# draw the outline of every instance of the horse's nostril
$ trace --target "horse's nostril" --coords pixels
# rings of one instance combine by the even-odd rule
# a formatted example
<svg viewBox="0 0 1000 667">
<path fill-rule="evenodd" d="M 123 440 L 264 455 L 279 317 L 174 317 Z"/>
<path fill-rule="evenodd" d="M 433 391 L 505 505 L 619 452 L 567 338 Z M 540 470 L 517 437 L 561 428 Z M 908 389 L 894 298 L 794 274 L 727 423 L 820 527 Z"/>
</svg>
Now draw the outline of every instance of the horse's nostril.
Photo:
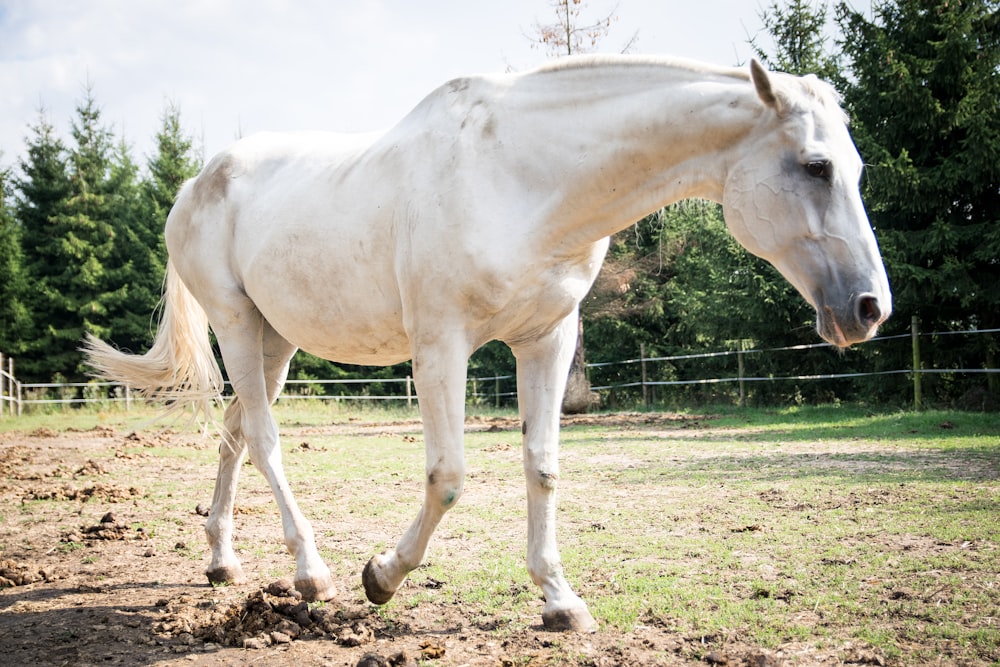
<svg viewBox="0 0 1000 667">
<path fill-rule="evenodd" d="M 867 295 L 859 298 L 857 304 L 857 314 L 860 321 L 869 327 L 878 324 L 882 318 L 882 312 L 879 306 L 877 297 Z"/>
</svg>

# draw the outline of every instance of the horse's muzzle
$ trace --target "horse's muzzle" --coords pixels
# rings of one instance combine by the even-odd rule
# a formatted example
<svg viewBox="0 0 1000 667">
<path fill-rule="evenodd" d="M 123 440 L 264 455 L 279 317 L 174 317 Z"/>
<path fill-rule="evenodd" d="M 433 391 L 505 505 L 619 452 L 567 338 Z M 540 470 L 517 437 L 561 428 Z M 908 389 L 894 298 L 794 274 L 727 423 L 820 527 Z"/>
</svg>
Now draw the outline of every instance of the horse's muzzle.
<svg viewBox="0 0 1000 667">
<path fill-rule="evenodd" d="M 873 293 L 863 293 L 850 298 L 846 308 L 838 309 L 825 305 L 817 310 L 817 331 L 822 338 L 831 344 L 841 348 L 845 348 L 868 340 L 876 334 L 879 326 L 888 318 L 891 312 L 891 301 L 881 300 Z"/>
</svg>

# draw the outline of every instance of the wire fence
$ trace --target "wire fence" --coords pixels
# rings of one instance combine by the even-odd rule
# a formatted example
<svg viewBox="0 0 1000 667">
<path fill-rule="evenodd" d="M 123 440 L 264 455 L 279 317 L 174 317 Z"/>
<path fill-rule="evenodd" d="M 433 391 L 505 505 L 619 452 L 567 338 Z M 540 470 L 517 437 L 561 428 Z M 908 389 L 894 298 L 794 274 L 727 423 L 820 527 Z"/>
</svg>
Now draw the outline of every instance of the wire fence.
<svg viewBox="0 0 1000 667">
<path fill-rule="evenodd" d="M 588 371 L 596 375 L 603 369 L 615 369 L 616 381 L 591 385 L 592 392 L 606 393 L 638 391 L 644 403 L 649 404 L 651 391 L 658 387 L 733 384 L 739 387 L 739 401 L 743 401 L 747 383 L 806 382 L 882 376 L 905 375 L 910 376 L 914 389 L 914 407 L 920 409 L 920 378 L 927 375 L 998 374 L 1000 369 L 985 366 L 965 368 L 923 368 L 918 351 L 920 338 L 956 335 L 983 335 L 1000 333 L 1000 329 L 932 332 L 918 332 L 914 321 L 911 333 L 877 338 L 873 341 L 887 341 L 909 338 L 914 350 L 912 367 L 880 370 L 788 375 L 755 375 L 746 373 L 744 360 L 752 356 L 788 352 L 794 353 L 833 347 L 826 343 L 767 348 L 712 351 L 666 356 L 641 356 L 622 360 L 587 364 Z M 25 383 L 18 381 L 14 373 L 14 360 L 0 353 L 0 416 L 22 414 L 25 408 L 50 405 L 123 404 L 127 410 L 136 402 L 144 400 L 128 387 L 119 383 L 93 381 L 84 383 Z M 411 406 L 418 400 L 412 378 L 408 376 L 399 378 L 369 378 L 288 380 L 278 400 L 289 401 L 308 399 L 326 401 L 399 401 Z M 737 357 L 736 372 L 712 377 L 682 377 L 671 379 L 654 379 L 648 369 L 653 365 L 726 358 Z M 515 375 L 468 377 L 467 400 L 473 403 L 499 406 L 516 402 Z"/>
</svg>

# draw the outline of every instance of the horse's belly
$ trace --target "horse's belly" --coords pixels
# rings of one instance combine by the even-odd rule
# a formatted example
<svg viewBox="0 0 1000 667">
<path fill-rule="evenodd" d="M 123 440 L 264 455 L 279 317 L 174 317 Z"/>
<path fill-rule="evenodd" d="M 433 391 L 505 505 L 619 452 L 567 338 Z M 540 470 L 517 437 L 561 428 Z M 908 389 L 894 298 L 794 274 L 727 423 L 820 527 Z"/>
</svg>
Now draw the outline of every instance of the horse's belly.
<svg viewBox="0 0 1000 667">
<path fill-rule="evenodd" d="M 338 258 L 331 248 L 323 260 L 307 256 L 316 251 L 305 251 L 299 261 L 282 262 L 280 267 L 268 261 L 256 262 L 244 279 L 245 291 L 266 320 L 281 336 L 301 349 L 331 361 L 361 365 L 390 365 L 410 359 L 410 346 L 403 327 L 400 297 L 392 276 L 391 266 L 381 267 L 373 261 L 367 270 L 358 271 L 359 263 L 351 259 Z"/>
<path fill-rule="evenodd" d="M 281 336 L 304 351 L 322 358 L 341 363 L 379 366 L 400 363 L 410 358 L 410 347 L 398 313 L 390 305 L 370 300 L 362 301 L 354 299 L 321 301 L 306 304 L 293 297 L 281 303 L 257 304 L 263 316 Z"/>
</svg>

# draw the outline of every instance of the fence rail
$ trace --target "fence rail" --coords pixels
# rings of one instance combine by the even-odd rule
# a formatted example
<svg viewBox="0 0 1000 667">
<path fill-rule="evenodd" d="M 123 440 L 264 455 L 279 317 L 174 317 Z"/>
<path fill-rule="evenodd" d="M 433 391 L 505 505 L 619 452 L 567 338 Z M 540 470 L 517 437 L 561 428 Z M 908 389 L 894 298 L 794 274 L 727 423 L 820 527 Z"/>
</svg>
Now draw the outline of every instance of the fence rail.
<svg viewBox="0 0 1000 667">
<path fill-rule="evenodd" d="M 910 337 L 913 350 L 913 364 L 911 368 L 878 371 L 784 376 L 753 376 L 744 374 L 744 358 L 749 355 L 789 351 L 801 351 L 832 346 L 825 343 L 758 349 L 716 351 L 669 356 L 646 357 L 643 351 L 638 358 L 588 364 L 588 368 L 596 369 L 614 366 L 639 366 L 640 377 L 634 380 L 591 386 L 593 391 L 612 391 L 640 387 L 645 403 L 648 389 L 653 387 L 739 383 L 742 403 L 745 383 L 792 381 L 811 381 L 906 374 L 912 376 L 915 410 L 921 407 L 921 377 L 925 375 L 956 374 L 1000 374 L 1000 368 L 966 368 L 956 369 L 922 368 L 919 350 L 919 338 L 960 334 L 997 334 L 1000 329 L 935 332 L 920 332 L 914 320 L 910 333 L 877 338 L 877 342 Z M 0 354 L 0 418 L 8 415 L 21 415 L 25 406 L 60 404 L 64 405 L 113 402 L 122 403 L 129 409 L 136 400 L 143 400 L 121 383 L 95 381 L 83 383 L 22 383 L 15 378 L 13 359 Z M 412 377 L 398 378 L 288 380 L 285 388 L 303 386 L 324 388 L 323 393 L 286 391 L 279 396 L 279 400 L 386 401 L 404 401 L 410 406 L 417 400 Z M 646 373 L 646 364 L 722 357 L 737 356 L 739 374 L 711 378 L 664 380 L 649 380 Z M 467 398 L 483 402 L 516 399 L 516 390 L 501 391 L 501 385 L 514 379 L 513 375 L 468 378 Z M 329 393 L 324 387 L 342 385 L 367 386 L 404 384 L 402 393 L 369 394 L 365 393 L 341 394 Z M 38 390 L 47 390 L 58 397 L 36 398 Z"/>
</svg>

